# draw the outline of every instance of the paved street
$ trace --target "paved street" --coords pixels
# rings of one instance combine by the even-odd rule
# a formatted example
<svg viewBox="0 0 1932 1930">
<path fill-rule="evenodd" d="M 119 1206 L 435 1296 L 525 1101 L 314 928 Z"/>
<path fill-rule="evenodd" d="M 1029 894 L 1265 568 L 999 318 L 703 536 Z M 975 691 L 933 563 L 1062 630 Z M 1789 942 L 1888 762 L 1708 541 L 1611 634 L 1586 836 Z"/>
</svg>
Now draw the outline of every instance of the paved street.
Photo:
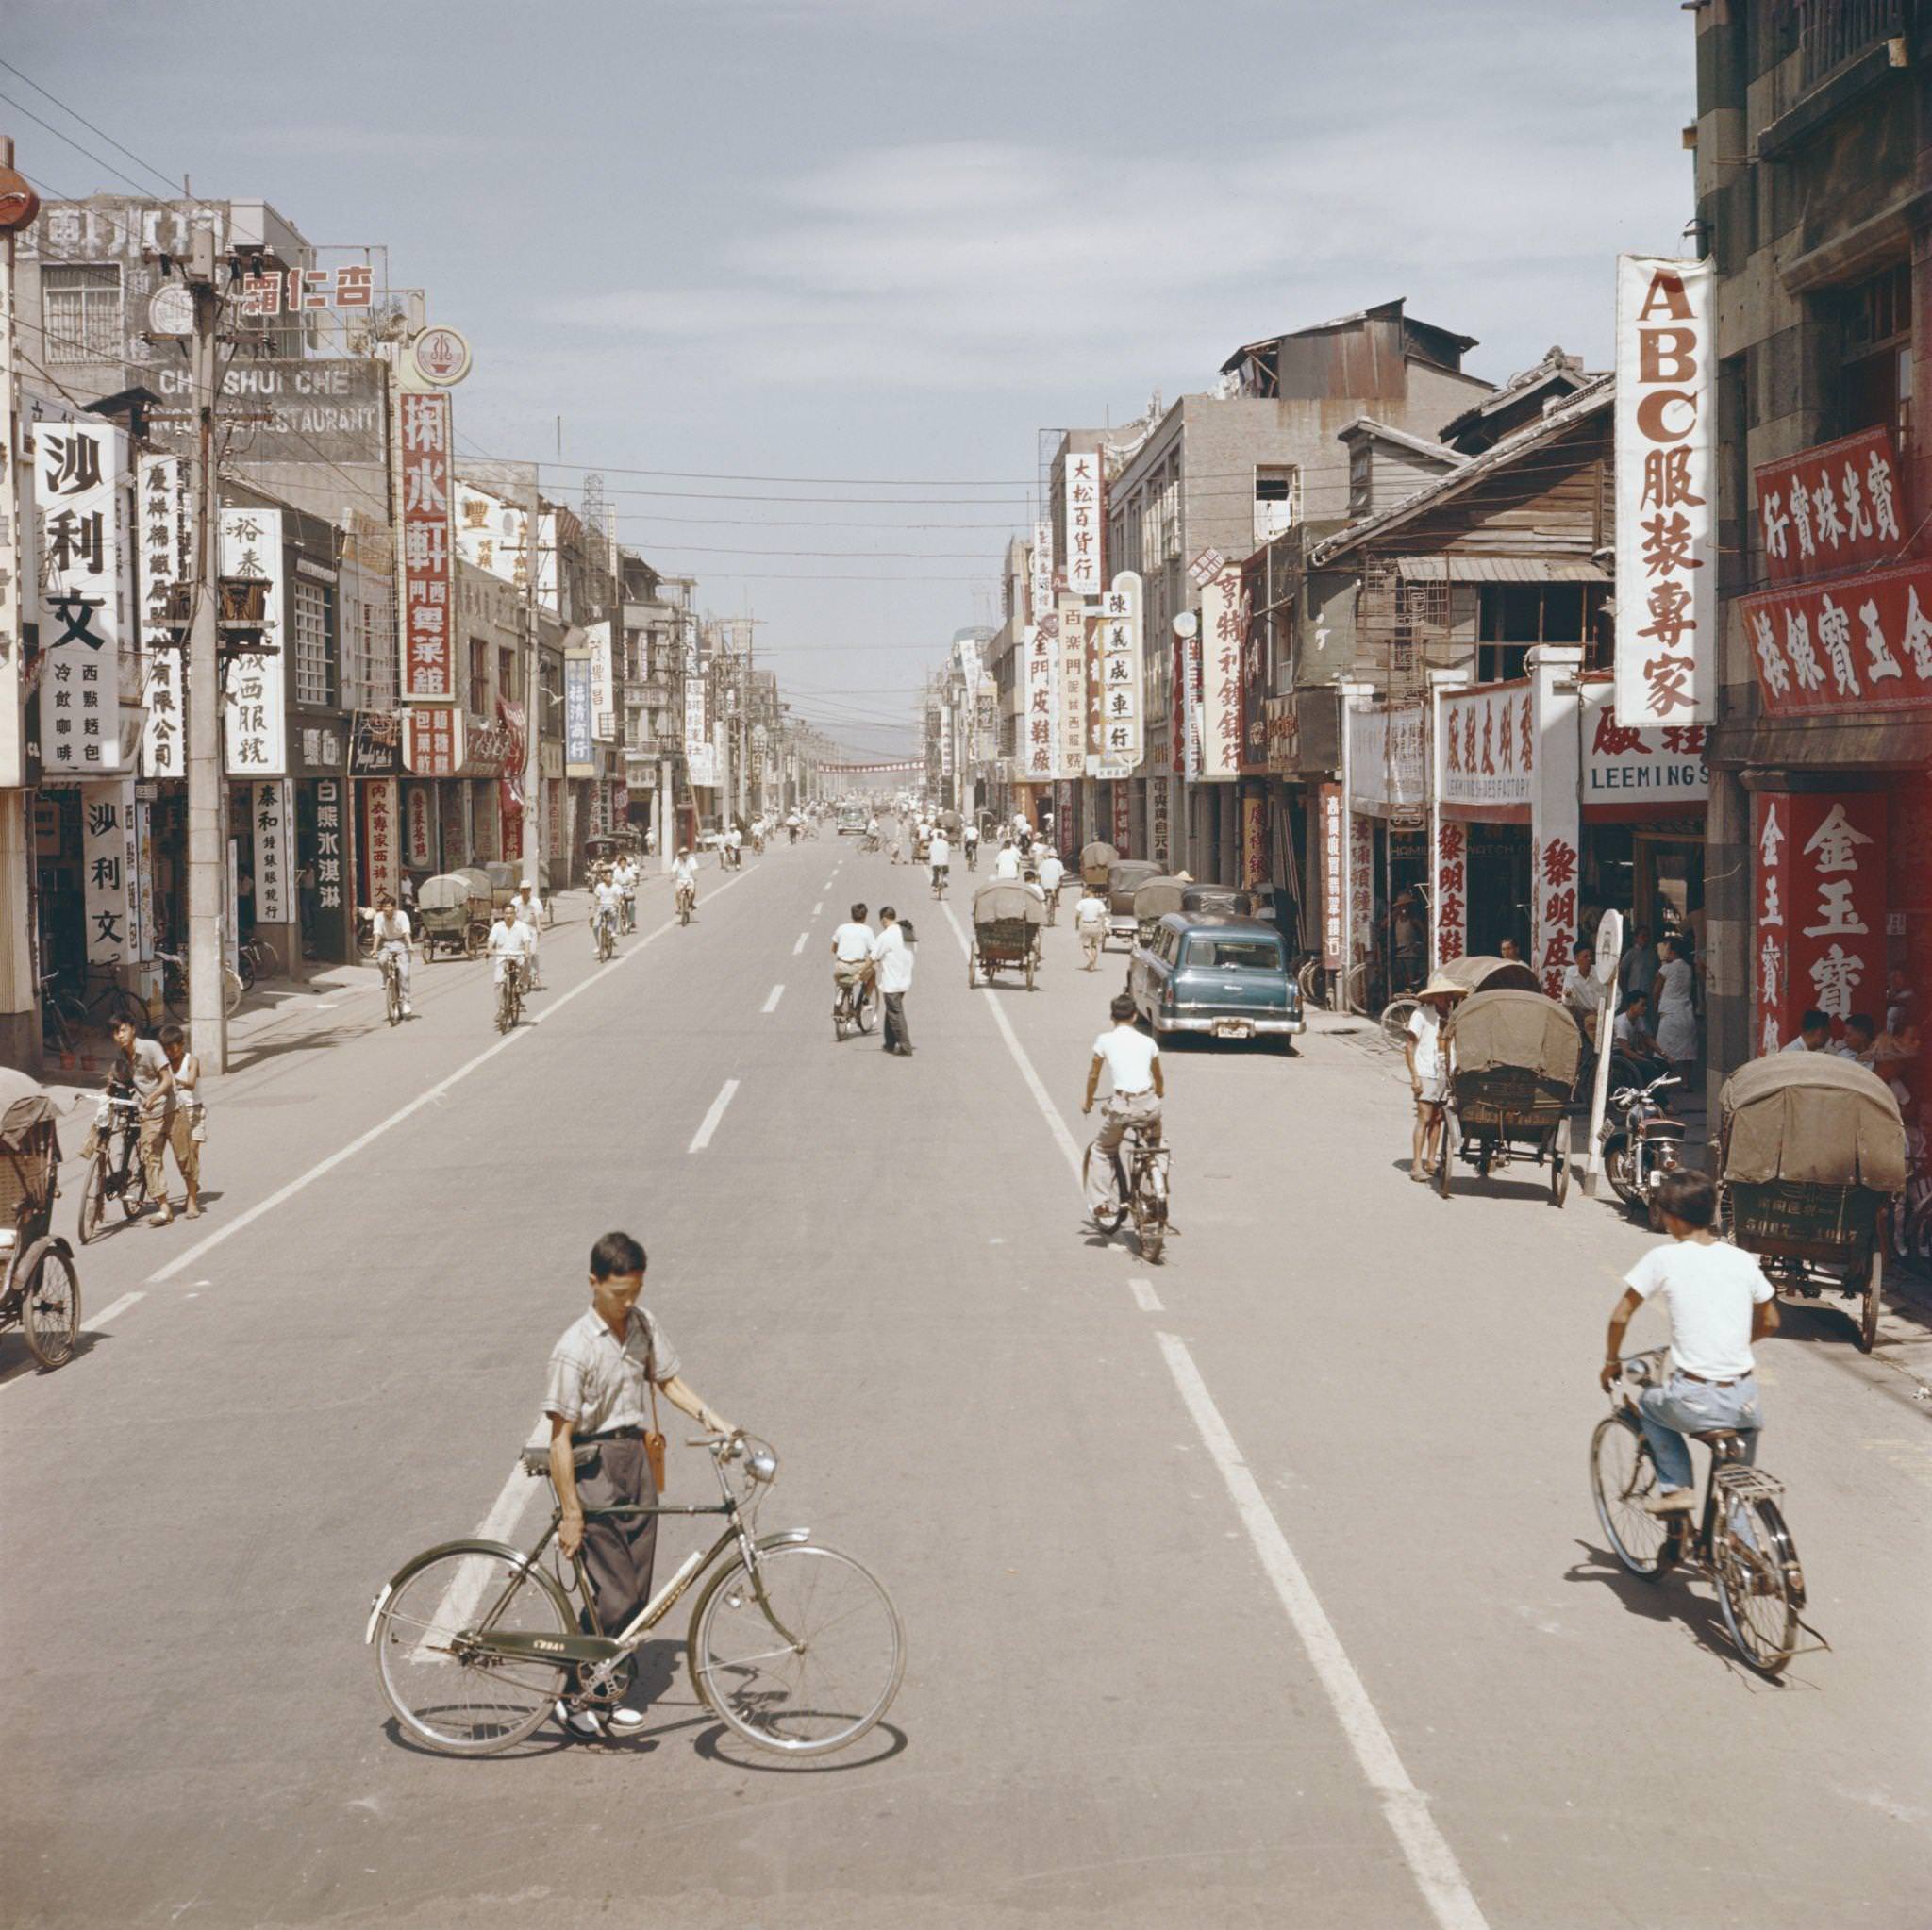
<svg viewBox="0 0 1932 1930">
<path fill-rule="evenodd" d="M 1405 1179 L 1407 1092 L 1373 1035 L 1318 1029 L 1296 1058 L 1240 1049 L 1167 1054 L 1178 1237 L 1158 1271 L 1084 1225 L 1072 1170 L 1086 1056 L 1119 971 L 1082 974 L 1070 928 L 1052 931 L 1041 990 L 966 988 L 967 878 L 938 907 L 916 874 L 826 840 L 707 875 L 698 922 L 680 931 L 656 879 L 614 963 L 594 967 L 576 899 L 545 942 L 550 988 L 508 1041 L 491 1031 L 483 967 L 418 966 L 418 1022 L 391 1035 L 367 986 L 261 1033 L 211 1103 L 207 1220 L 117 1232 L 80 1256 L 92 1339 L 66 1369 L 38 1376 L 13 1335 L 0 1362 L 9 1531 L 4 1600 L 14 1666 L 4 1722 L 9 1924 L 1219 1924 L 1666 1926 L 1923 1923 L 1931 1822 L 1923 1625 L 1932 1584 L 1932 1432 L 1897 1352 L 1861 1359 L 1843 1323 L 1796 1313 L 1766 1353 L 1767 1465 L 1783 1477 L 1823 1638 L 1773 1689 L 1732 1660 L 1707 1588 L 1622 1579 L 1591 1514 L 1585 1468 L 1604 1316 L 1645 1235 L 1575 1194 L 1560 1215 L 1527 1183 L 1441 1201 Z M 808 1524 L 876 1567 L 904 1613 L 911 1658 L 897 1705 L 851 1757 L 794 1768 L 747 1753 L 699 1710 L 683 1673 L 681 1609 L 654 1651 L 665 1682 L 642 1741 L 566 1745 L 550 1727 L 508 1758 L 449 1761 L 400 1742 L 360 1638 L 377 1585 L 421 1546 L 534 1522 L 540 1486 L 512 1473 L 553 1339 L 581 1307 L 590 1241 L 618 1224 L 650 1248 L 647 1295 L 706 1397 L 785 1456 L 763 1525 Z M 828 935 L 851 899 L 896 899 L 919 928 L 909 1062 L 830 1034 Z M 674 1446 L 673 1499 L 703 1498 L 703 1461 Z M 659 1576 L 691 1542 L 669 1528 Z"/>
</svg>

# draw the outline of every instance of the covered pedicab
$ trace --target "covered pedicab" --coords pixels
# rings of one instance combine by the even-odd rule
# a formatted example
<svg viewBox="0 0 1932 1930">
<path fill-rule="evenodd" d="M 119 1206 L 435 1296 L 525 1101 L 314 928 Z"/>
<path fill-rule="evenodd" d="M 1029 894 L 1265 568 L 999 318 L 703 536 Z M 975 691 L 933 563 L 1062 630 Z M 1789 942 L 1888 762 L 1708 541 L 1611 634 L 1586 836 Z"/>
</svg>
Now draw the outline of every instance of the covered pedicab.
<svg viewBox="0 0 1932 1930">
<path fill-rule="evenodd" d="M 1145 943 L 1151 937 L 1154 926 L 1161 917 L 1190 908 L 1185 902 L 1190 887 L 1180 878 L 1157 874 L 1141 884 L 1133 891 L 1132 908 L 1137 929 L 1137 942 Z"/>
<path fill-rule="evenodd" d="M 487 943 L 491 922 L 491 895 L 487 876 L 475 871 L 441 874 L 426 880 L 417 892 L 417 927 L 425 962 L 441 956 L 476 957 Z"/>
<path fill-rule="evenodd" d="M 1079 868 L 1082 883 L 1104 897 L 1112 867 L 1119 861 L 1120 855 L 1116 847 L 1103 840 L 1096 840 L 1084 845 L 1079 855 Z"/>
<path fill-rule="evenodd" d="M 1489 955 L 1467 955 L 1445 962 L 1439 968 L 1442 973 L 1472 993 L 1485 990 L 1512 990 L 1540 992 L 1541 985 L 1534 971 L 1524 962 Z"/>
<path fill-rule="evenodd" d="M 1010 880 L 996 880 L 981 885 L 974 894 L 972 940 L 969 946 L 969 987 L 977 986 L 982 975 L 990 985 L 1002 969 L 1021 971 L 1028 990 L 1034 989 L 1046 911 L 1044 901 L 1026 886 Z"/>
<path fill-rule="evenodd" d="M 1484 1179 L 1500 1168 L 1524 1160 L 1547 1167 L 1551 1202 L 1560 1207 L 1569 1190 L 1569 1109 L 1577 1072 L 1581 1042 L 1573 1018 L 1562 1005 L 1538 991 L 1491 988 L 1470 994 L 1453 1013 L 1442 1030 L 1449 1073 L 1447 1100 L 1433 1179 L 1441 1197 L 1450 1197 L 1452 1158 L 1458 1156 Z"/>
<path fill-rule="evenodd" d="M 1851 1302 L 1861 1349 L 1869 1352 L 1877 1338 L 1887 1226 L 1907 1179 L 1906 1134 L 1897 1100 L 1882 1079 L 1852 1061 L 1828 1053 L 1790 1053 L 1751 1061 L 1732 1075 L 1721 1093 L 1718 1149 L 1721 1218 L 1736 1245 L 1757 1256 L 1780 1293 L 1819 1300 L 1830 1294 Z"/>
<path fill-rule="evenodd" d="M 48 1370 L 63 1363 L 72 1354 L 79 1331 L 80 1291 L 69 1242 L 50 1233 L 59 1158 L 55 1104 L 45 1090 L 25 1073 L 0 1068 L 0 1328 L 17 1323 L 36 1361 Z"/>
</svg>

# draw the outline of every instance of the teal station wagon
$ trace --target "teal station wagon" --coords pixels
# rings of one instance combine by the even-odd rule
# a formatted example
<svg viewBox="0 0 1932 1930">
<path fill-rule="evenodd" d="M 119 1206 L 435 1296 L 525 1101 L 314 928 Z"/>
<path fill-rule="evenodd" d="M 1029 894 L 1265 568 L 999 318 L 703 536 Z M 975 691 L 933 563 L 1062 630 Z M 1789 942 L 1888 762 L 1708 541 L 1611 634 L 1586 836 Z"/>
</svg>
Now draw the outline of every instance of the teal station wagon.
<svg viewBox="0 0 1932 1930">
<path fill-rule="evenodd" d="M 1161 917 L 1130 957 L 1127 986 L 1140 1012 L 1158 1035 L 1181 1031 L 1234 1040 L 1276 1034 L 1291 1039 L 1307 1028 L 1298 990 L 1290 971 L 1283 939 L 1274 926 L 1256 919 L 1208 912 L 1177 912 Z"/>
</svg>

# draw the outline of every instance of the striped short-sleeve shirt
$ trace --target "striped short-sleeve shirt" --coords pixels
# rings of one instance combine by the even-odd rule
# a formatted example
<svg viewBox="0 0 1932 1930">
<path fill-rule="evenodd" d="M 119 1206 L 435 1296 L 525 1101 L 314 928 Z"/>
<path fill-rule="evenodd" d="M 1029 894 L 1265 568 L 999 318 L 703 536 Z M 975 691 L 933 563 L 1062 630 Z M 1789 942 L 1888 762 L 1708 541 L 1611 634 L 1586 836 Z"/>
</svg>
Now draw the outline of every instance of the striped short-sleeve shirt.
<svg viewBox="0 0 1932 1930">
<path fill-rule="evenodd" d="M 576 1436 L 604 1433 L 620 1427 L 645 1427 L 649 1419 L 648 1379 L 661 1386 L 679 1373 L 678 1356 L 661 1328 L 641 1306 L 632 1308 L 622 1344 L 593 1307 L 564 1331 L 550 1356 L 543 1396 L 544 1412 L 563 1417 Z"/>
</svg>

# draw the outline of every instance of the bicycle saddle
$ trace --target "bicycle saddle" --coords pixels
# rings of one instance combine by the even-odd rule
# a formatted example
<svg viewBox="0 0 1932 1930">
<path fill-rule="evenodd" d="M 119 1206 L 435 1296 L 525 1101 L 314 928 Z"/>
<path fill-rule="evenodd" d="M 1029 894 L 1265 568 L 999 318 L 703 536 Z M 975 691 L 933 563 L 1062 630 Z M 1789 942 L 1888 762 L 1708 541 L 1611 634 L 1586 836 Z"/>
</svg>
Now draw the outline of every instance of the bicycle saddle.
<svg viewBox="0 0 1932 1930">
<path fill-rule="evenodd" d="M 1742 1443 L 1738 1430 L 1716 1429 L 1693 1434 L 1690 1438 L 1707 1446 L 1721 1458 L 1736 1458 L 1741 1455 Z"/>
</svg>

